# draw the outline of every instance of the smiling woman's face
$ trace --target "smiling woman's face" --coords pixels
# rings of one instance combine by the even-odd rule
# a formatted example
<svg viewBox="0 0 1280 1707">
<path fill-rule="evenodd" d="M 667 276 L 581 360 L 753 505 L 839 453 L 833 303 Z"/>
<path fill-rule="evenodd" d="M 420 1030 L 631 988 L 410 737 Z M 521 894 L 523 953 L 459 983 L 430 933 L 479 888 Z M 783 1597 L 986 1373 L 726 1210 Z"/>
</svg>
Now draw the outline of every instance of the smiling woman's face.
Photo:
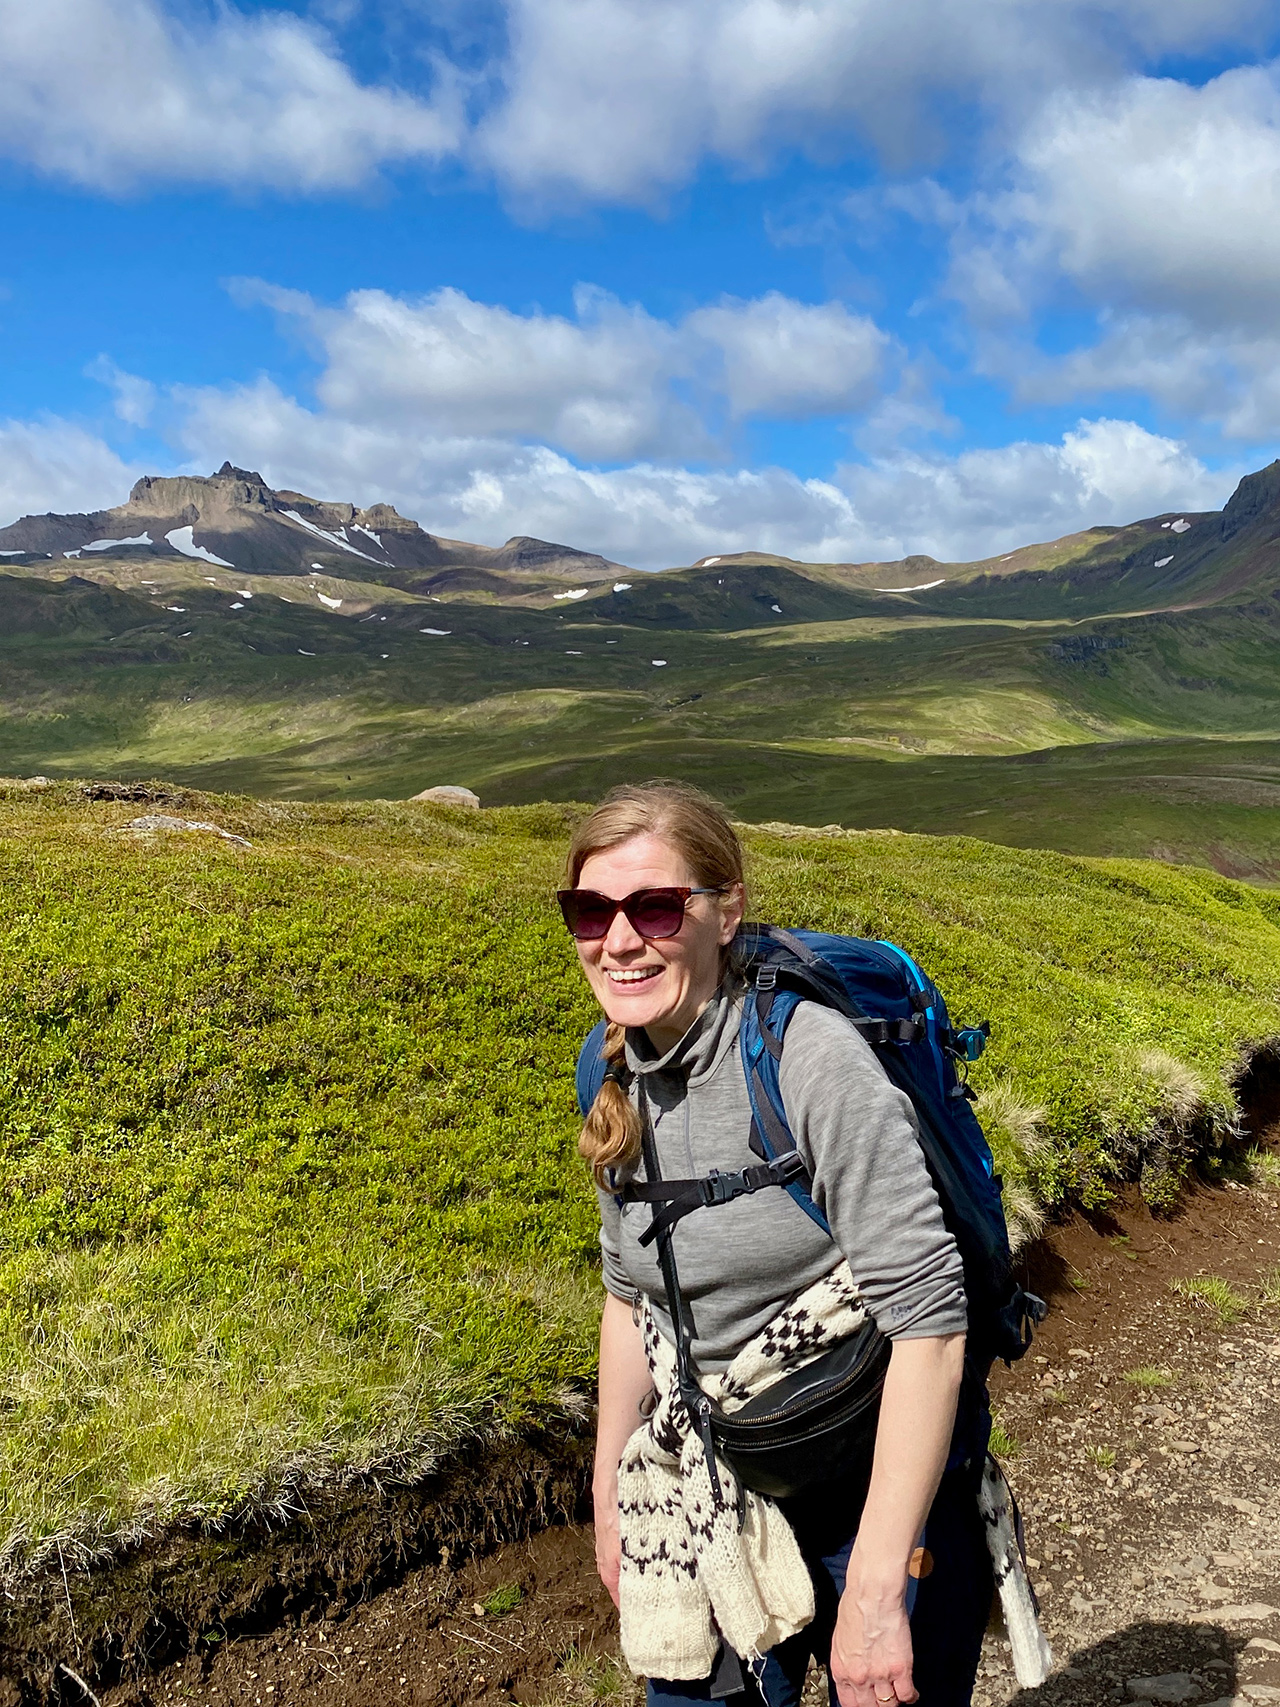
<svg viewBox="0 0 1280 1707">
<path fill-rule="evenodd" d="M 622 1025 L 646 1029 L 655 1048 L 663 1052 L 678 1042 L 717 990 L 721 974 L 721 949 L 731 941 L 742 918 L 743 900 L 740 885 L 726 894 L 690 897 L 678 936 L 646 942 L 620 910 L 615 916 L 605 939 L 575 943 L 587 979 L 608 1020 Z M 576 886 L 620 900 L 639 889 L 676 886 L 699 887 L 699 879 L 690 871 L 682 854 L 658 835 L 642 833 L 614 848 L 589 855 L 579 871 Z"/>
</svg>

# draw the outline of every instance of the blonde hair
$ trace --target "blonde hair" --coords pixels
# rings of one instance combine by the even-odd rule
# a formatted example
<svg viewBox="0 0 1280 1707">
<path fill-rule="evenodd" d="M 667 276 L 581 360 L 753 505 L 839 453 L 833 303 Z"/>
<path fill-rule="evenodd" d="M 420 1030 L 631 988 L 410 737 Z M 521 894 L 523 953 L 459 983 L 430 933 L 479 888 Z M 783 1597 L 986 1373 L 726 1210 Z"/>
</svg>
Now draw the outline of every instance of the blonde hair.
<svg viewBox="0 0 1280 1707">
<path fill-rule="evenodd" d="M 720 803 L 696 788 L 675 782 L 655 781 L 615 788 L 578 826 L 572 837 L 566 865 L 567 886 L 576 887 L 582 867 L 590 857 L 615 848 L 637 836 L 652 833 L 679 851 L 699 887 L 722 888 L 743 884 L 743 847 Z M 579 1151 L 589 1163 L 598 1184 L 607 1186 L 606 1171 L 635 1163 L 640 1154 L 643 1128 L 625 1087 L 625 1032 L 621 1024 L 607 1025 L 602 1053 L 607 1064 L 605 1080 L 586 1118 L 579 1140 Z"/>
</svg>

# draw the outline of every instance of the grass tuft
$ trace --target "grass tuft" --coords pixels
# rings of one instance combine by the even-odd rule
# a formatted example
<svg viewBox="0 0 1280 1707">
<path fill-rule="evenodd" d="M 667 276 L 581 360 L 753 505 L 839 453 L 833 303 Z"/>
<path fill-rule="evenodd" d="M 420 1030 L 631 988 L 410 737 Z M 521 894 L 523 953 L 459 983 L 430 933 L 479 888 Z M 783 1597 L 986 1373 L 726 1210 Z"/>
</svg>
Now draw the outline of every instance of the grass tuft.
<svg viewBox="0 0 1280 1707">
<path fill-rule="evenodd" d="M 1022 1442 L 1014 1435 L 1007 1430 L 999 1418 L 993 1418 L 989 1442 L 989 1449 L 992 1455 L 1003 1461 L 1015 1460 L 1022 1450 Z"/>
<path fill-rule="evenodd" d="M 988 1085 L 976 1098 L 975 1110 L 1003 1167 L 1005 1210 L 1011 1245 L 1015 1252 L 1041 1235 L 1046 1221 L 1045 1209 L 1034 1185 L 1038 1166 L 1048 1158 L 1052 1148 L 1045 1131 L 1045 1107 L 1027 1102 L 1007 1080 Z"/>
<path fill-rule="evenodd" d="M 1139 1053 L 1138 1066 L 1152 1093 L 1155 1114 L 1177 1131 L 1184 1131 L 1204 1115 L 1206 1104 L 1206 1090 L 1200 1074 L 1163 1048 L 1148 1048 Z"/>
<path fill-rule="evenodd" d="M 1167 1369 L 1154 1366 L 1140 1366 L 1124 1372 L 1122 1379 L 1143 1391 L 1156 1391 L 1165 1389 L 1175 1384 L 1176 1379 L 1175 1373 Z"/>
<path fill-rule="evenodd" d="M 557 1669 L 563 1686 L 560 1692 L 546 1700 L 544 1707 L 602 1707 L 637 1707 L 643 1698 L 644 1686 L 635 1679 L 620 1658 L 575 1644 L 568 1651 Z"/>
<path fill-rule="evenodd" d="M 500 1585 L 481 1603 L 486 1614 L 490 1616 L 504 1616 L 514 1611 L 524 1600 L 524 1588 L 518 1583 L 513 1582 Z"/>
<path fill-rule="evenodd" d="M 1244 1158 L 1248 1183 L 1270 1190 L 1280 1190 L 1280 1152 L 1268 1147 L 1253 1146 L 1246 1153 Z"/>
<path fill-rule="evenodd" d="M 1228 1326 L 1240 1320 L 1249 1308 L 1249 1301 L 1222 1277 L 1203 1275 L 1176 1279 L 1170 1284 L 1174 1291 L 1206 1308 L 1216 1317 L 1221 1326 Z"/>
</svg>

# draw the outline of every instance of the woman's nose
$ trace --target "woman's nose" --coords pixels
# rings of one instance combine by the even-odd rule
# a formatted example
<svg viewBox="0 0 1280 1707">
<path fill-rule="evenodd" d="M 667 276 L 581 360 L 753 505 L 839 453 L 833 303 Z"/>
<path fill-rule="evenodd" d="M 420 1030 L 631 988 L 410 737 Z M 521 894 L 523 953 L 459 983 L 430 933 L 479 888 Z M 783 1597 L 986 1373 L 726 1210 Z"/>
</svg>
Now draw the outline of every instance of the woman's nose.
<svg viewBox="0 0 1280 1707">
<path fill-rule="evenodd" d="M 633 953 L 644 948 L 644 940 L 620 908 L 615 914 L 605 939 L 604 948 L 615 957 L 625 954 Z"/>
</svg>

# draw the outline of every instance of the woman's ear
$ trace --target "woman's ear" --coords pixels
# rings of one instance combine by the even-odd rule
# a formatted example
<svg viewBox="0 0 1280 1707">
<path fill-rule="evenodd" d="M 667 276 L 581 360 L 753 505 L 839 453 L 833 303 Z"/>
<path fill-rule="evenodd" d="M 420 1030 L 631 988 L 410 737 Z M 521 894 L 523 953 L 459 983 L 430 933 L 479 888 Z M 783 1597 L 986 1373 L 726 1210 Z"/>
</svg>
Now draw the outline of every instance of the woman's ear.
<svg viewBox="0 0 1280 1707">
<path fill-rule="evenodd" d="M 745 891 L 743 883 L 737 882 L 729 886 L 728 891 L 720 900 L 721 924 L 719 939 L 721 946 L 726 946 L 736 934 L 742 922 L 745 909 Z"/>
</svg>

